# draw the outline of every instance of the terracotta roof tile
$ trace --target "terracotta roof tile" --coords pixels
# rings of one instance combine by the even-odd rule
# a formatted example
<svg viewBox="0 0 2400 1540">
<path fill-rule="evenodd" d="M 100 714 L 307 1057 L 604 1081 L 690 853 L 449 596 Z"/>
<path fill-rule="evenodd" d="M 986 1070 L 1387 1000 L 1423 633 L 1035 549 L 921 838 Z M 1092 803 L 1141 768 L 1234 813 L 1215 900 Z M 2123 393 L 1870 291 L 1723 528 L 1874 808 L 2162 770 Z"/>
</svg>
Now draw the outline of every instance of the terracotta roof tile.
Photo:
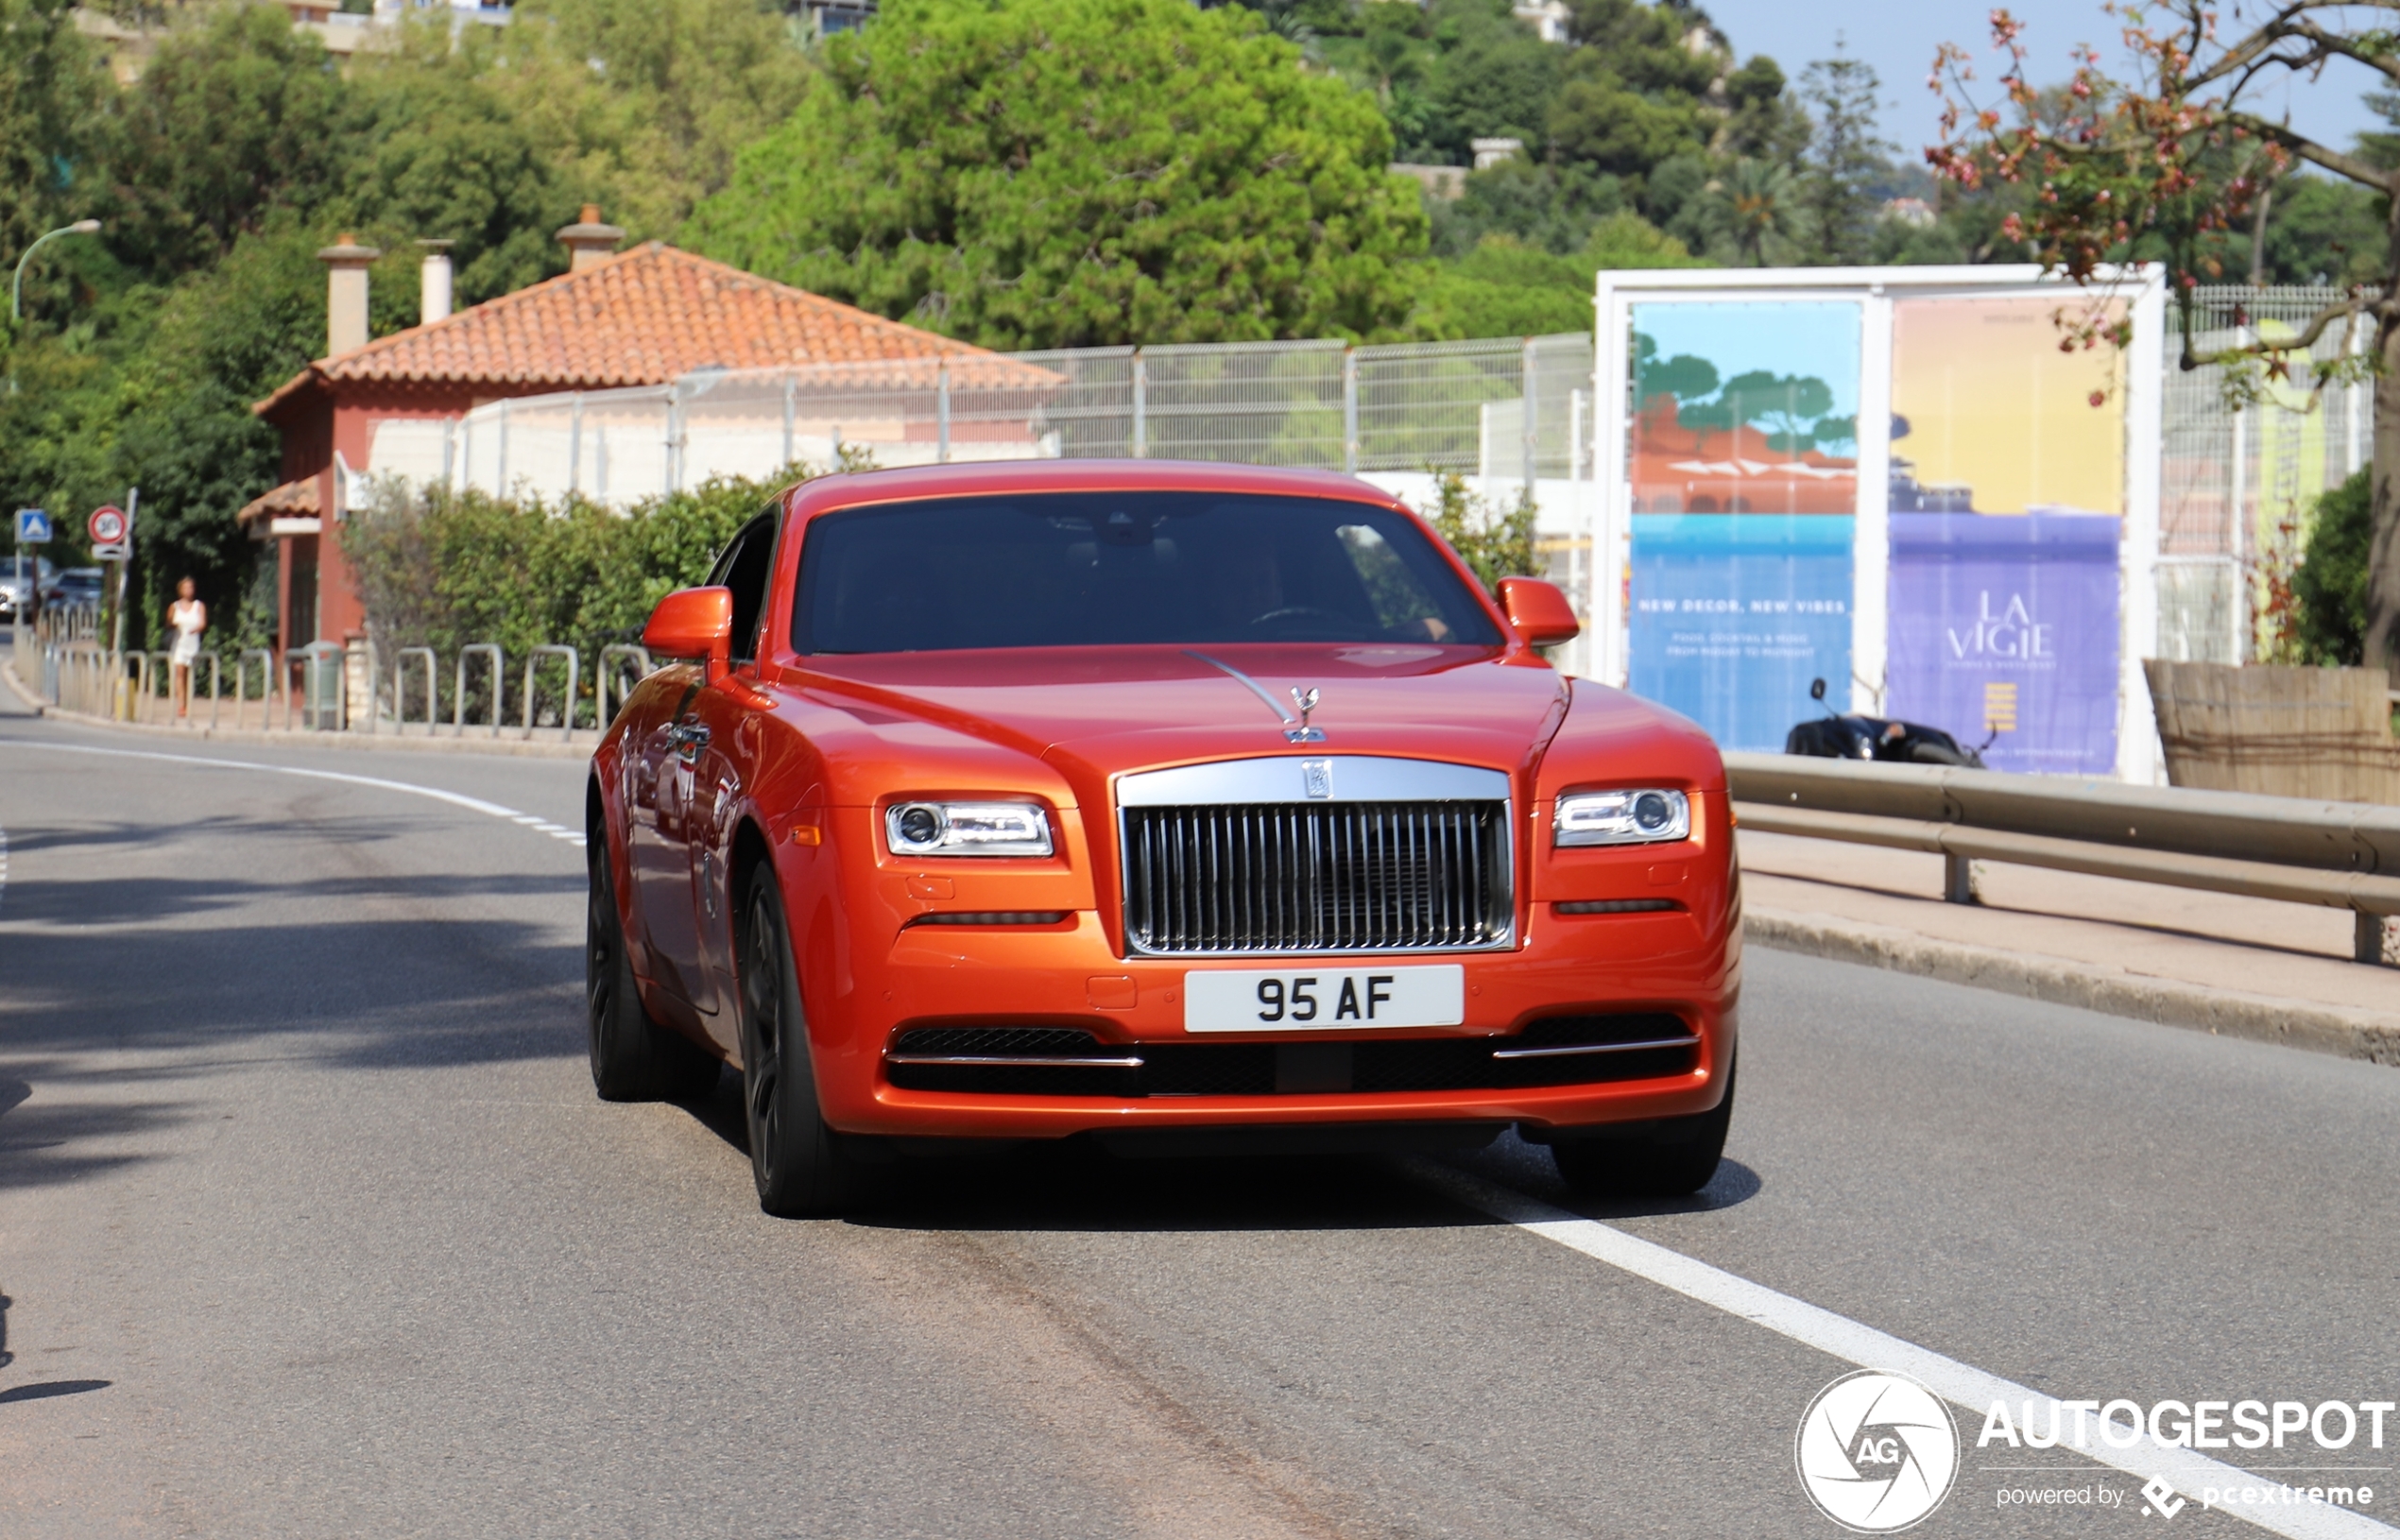
<svg viewBox="0 0 2400 1540">
<path fill-rule="evenodd" d="M 562 389 L 659 385 L 699 368 L 765 368 L 805 364 L 919 363 L 942 356 L 1000 362 L 996 354 L 653 241 L 584 270 L 557 277 L 420 327 L 380 338 L 335 359 L 317 361 L 255 408 L 263 412 L 312 381 L 491 384 Z"/>
<path fill-rule="evenodd" d="M 281 516 L 310 517 L 319 514 L 320 487 L 317 478 L 313 475 L 283 484 L 246 505 L 236 515 L 237 524 L 246 525 L 258 518 Z"/>
</svg>

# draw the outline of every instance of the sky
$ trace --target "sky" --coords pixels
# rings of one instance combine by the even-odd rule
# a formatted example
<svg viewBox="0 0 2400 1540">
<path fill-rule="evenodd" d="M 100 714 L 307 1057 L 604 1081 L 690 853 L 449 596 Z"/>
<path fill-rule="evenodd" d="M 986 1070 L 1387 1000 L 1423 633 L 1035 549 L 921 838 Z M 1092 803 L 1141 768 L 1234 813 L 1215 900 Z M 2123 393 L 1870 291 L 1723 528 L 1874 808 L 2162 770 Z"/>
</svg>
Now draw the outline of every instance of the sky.
<svg viewBox="0 0 2400 1540">
<path fill-rule="evenodd" d="M 1721 380 L 1758 369 L 1780 375 L 1814 376 L 1826 382 L 1833 395 L 1832 416 L 1852 416 L 1857 411 L 1860 314 L 1854 302 L 1678 302 L 1635 304 L 1634 327 L 1655 341 L 1662 359 L 1688 353 L 1706 360 L 1716 367 Z"/>
<path fill-rule="evenodd" d="M 1831 56 L 1839 34 L 1851 53 L 1876 68 L 1886 105 L 1882 117 L 1884 137 L 1898 144 L 1903 161 L 1921 165 L 1921 149 L 1938 137 L 1940 102 L 1924 85 L 1935 49 L 1944 42 L 1961 43 L 1974 51 L 1981 67 L 1990 63 L 1988 17 L 1994 0 L 1851 0 L 1836 5 L 1796 5 L 1788 0 L 1700 0 L 1702 8 L 1730 39 L 1739 57 L 1765 53 L 1776 60 L 1795 83 L 1808 62 Z M 2071 70 L 2067 52 L 2081 42 L 2101 47 L 2104 60 L 2117 58 L 2120 26 L 2093 0 L 2009 0 L 2008 8 L 2026 26 L 2025 41 L 2037 83 L 2063 81 Z M 2346 148 L 2353 135 L 2377 122 L 2359 98 L 2376 81 L 2364 67 L 2345 61 L 2332 65 L 2315 84 L 2301 82 L 2261 98 L 2261 105 L 2276 115 L 2289 109 L 2293 128 Z M 1979 83 L 1988 83 L 1993 68 L 1978 67 Z"/>
</svg>

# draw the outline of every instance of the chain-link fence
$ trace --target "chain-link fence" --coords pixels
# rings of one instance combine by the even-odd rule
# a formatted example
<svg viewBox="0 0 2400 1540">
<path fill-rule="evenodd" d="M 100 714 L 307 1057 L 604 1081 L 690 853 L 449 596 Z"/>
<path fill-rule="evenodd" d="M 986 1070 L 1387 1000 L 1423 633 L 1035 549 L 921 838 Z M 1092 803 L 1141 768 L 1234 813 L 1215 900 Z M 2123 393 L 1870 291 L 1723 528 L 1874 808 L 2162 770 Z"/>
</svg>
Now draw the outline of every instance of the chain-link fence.
<svg viewBox="0 0 2400 1540">
<path fill-rule="evenodd" d="M 2297 383 L 2270 382 L 2260 402 L 2238 410 L 2228 401 L 2224 368 L 2180 368 L 2181 339 L 2170 335 L 2166 348 L 2157 656 L 2168 660 L 2238 663 L 2255 659 L 2270 643 L 2277 585 L 2299 554 L 2312 500 L 2369 461 L 2373 385 L 2367 382 L 2329 386 L 2312 398 L 2303 370 Z M 2296 336 L 2315 315 L 2342 297 L 2331 288 L 2225 286 L 2197 290 L 2193 351 L 2203 352 L 2263 337 Z M 2311 357 L 2324 362 L 2364 343 L 2337 323 L 2315 342 Z"/>
<path fill-rule="evenodd" d="M 1593 475 L 1593 337 L 1566 335 L 1364 347 L 1331 341 L 1071 350 L 746 371 L 701 370 L 660 387 L 573 393 L 495 402 L 454 421 L 395 419 L 379 424 L 365 471 L 510 495 L 579 496 L 617 507 L 725 474 L 764 479 L 797 461 L 832 467 L 849 452 L 885 466 L 1019 458 L 1157 457 L 1348 471 L 1415 490 L 1425 473 L 1458 472 L 1503 500 L 1527 481 L 1582 483 Z M 2175 660 L 2245 661 L 2260 652 L 2277 579 L 2294 558 L 2311 500 L 2368 460 L 2371 385 L 2271 385 L 2263 401 L 2238 411 L 2227 401 L 2222 368 L 2180 369 L 2178 338 L 2167 342 L 2157 656 Z M 2199 290 L 2199 349 L 2297 330 L 2340 295 L 2331 289 L 2220 287 Z M 1557 577 L 1576 582 L 1590 509 L 1544 488 L 1544 539 Z M 2313 347 L 2321 361 L 2357 344 L 2338 326 Z"/>
<path fill-rule="evenodd" d="M 701 370 L 660 387 L 557 394 L 491 402 L 456 420 L 398 419 L 379 423 L 364 472 L 510 495 L 577 496 L 618 506 L 725 475 L 765 477 L 797 461 L 832 466 L 847 450 L 885 466 L 1019 458 L 1156 457 L 1360 471 L 1451 472 L 1509 480 L 1587 475 L 1593 338 L 1571 334 L 1526 339 L 1355 347 L 1333 341 L 1072 350 L 891 363 L 814 365 L 770 371 Z"/>
</svg>

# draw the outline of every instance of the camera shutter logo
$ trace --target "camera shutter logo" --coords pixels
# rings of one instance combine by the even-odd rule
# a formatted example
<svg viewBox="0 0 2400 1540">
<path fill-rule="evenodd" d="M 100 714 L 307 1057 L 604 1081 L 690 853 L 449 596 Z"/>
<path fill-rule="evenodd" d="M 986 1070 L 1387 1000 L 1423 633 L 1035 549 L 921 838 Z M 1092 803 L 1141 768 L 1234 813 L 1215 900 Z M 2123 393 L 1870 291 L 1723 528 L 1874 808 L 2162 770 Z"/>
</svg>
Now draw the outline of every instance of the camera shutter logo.
<svg viewBox="0 0 2400 1540">
<path fill-rule="evenodd" d="M 1889 1533 L 1909 1528 L 1937 1510 L 1951 1490 L 1959 1464 L 1959 1435 L 1946 1405 L 1929 1391 L 1906 1376 L 1863 1369 L 1839 1378 L 1820 1392 L 1804 1413 L 1795 1441 L 1795 1463 L 1803 1489 L 1824 1515 L 1856 1533 Z"/>
</svg>

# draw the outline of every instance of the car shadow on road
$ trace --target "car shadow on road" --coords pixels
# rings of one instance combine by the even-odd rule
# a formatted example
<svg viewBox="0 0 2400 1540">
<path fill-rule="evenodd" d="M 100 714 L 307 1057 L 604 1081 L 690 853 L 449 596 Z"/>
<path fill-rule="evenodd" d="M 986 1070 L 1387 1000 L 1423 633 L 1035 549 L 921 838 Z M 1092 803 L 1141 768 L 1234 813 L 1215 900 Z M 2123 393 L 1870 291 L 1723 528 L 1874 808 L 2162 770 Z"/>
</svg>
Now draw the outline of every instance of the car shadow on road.
<svg viewBox="0 0 2400 1540">
<path fill-rule="evenodd" d="M 1257 1231 L 1446 1228 L 1503 1223 L 1433 1189 L 1412 1171 L 1412 1159 L 1380 1153 L 1126 1155 L 1085 1138 L 967 1148 L 954 1155 L 912 1154 L 870 1167 L 866 1190 L 846 1222 L 865 1227 L 933 1231 Z M 1569 1194 L 1545 1151 L 1508 1131 L 1480 1150 L 1449 1152 L 1430 1157 L 1493 1184 L 1599 1220 L 1709 1212 L 1745 1203 L 1764 1189 L 1758 1173 L 1737 1161 L 1723 1161 L 1708 1186 L 1690 1197 L 1594 1204 Z M 738 1076 L 728 1071 L 708 1097 L 682 1104 L 686 1111 L 738 1153 L 748 1154 Z"/>
<path fill-rule="evenodd" d="M 86 1393 L 108 1388 L 114 1382 L 103 1379 L 79 1379 L 33 1382 L 0 1391 L 0 1405 L 5 1405 Z"/>
<path fill-rule="evenodd" d="M 582 1052 L 580 933 L 558 900 L 580 898 L 582 875 L 342 872 L 288 861 L 285 831 L 264 828 L 239 870 L 143 871 L 114 864 L 111 854 L 78 866 L 53 862 L 40 879 L 20 862 L 0 914 L 0 1190 L 72 1182 L 160 1154 L 159 1131 L 189 1120 L 213 1093 L 201 1087 L 265 1060 L 296 1060 L 342 1070 L 417 1069 L 568 1057 Z M 92 852 L 92 832 L 20 825 L 9 830 L 14 851 L 30 839 Z M 406 819 L 341 820 L 338 838 L 369 843 L 404 834 Z"/>
</svg>

